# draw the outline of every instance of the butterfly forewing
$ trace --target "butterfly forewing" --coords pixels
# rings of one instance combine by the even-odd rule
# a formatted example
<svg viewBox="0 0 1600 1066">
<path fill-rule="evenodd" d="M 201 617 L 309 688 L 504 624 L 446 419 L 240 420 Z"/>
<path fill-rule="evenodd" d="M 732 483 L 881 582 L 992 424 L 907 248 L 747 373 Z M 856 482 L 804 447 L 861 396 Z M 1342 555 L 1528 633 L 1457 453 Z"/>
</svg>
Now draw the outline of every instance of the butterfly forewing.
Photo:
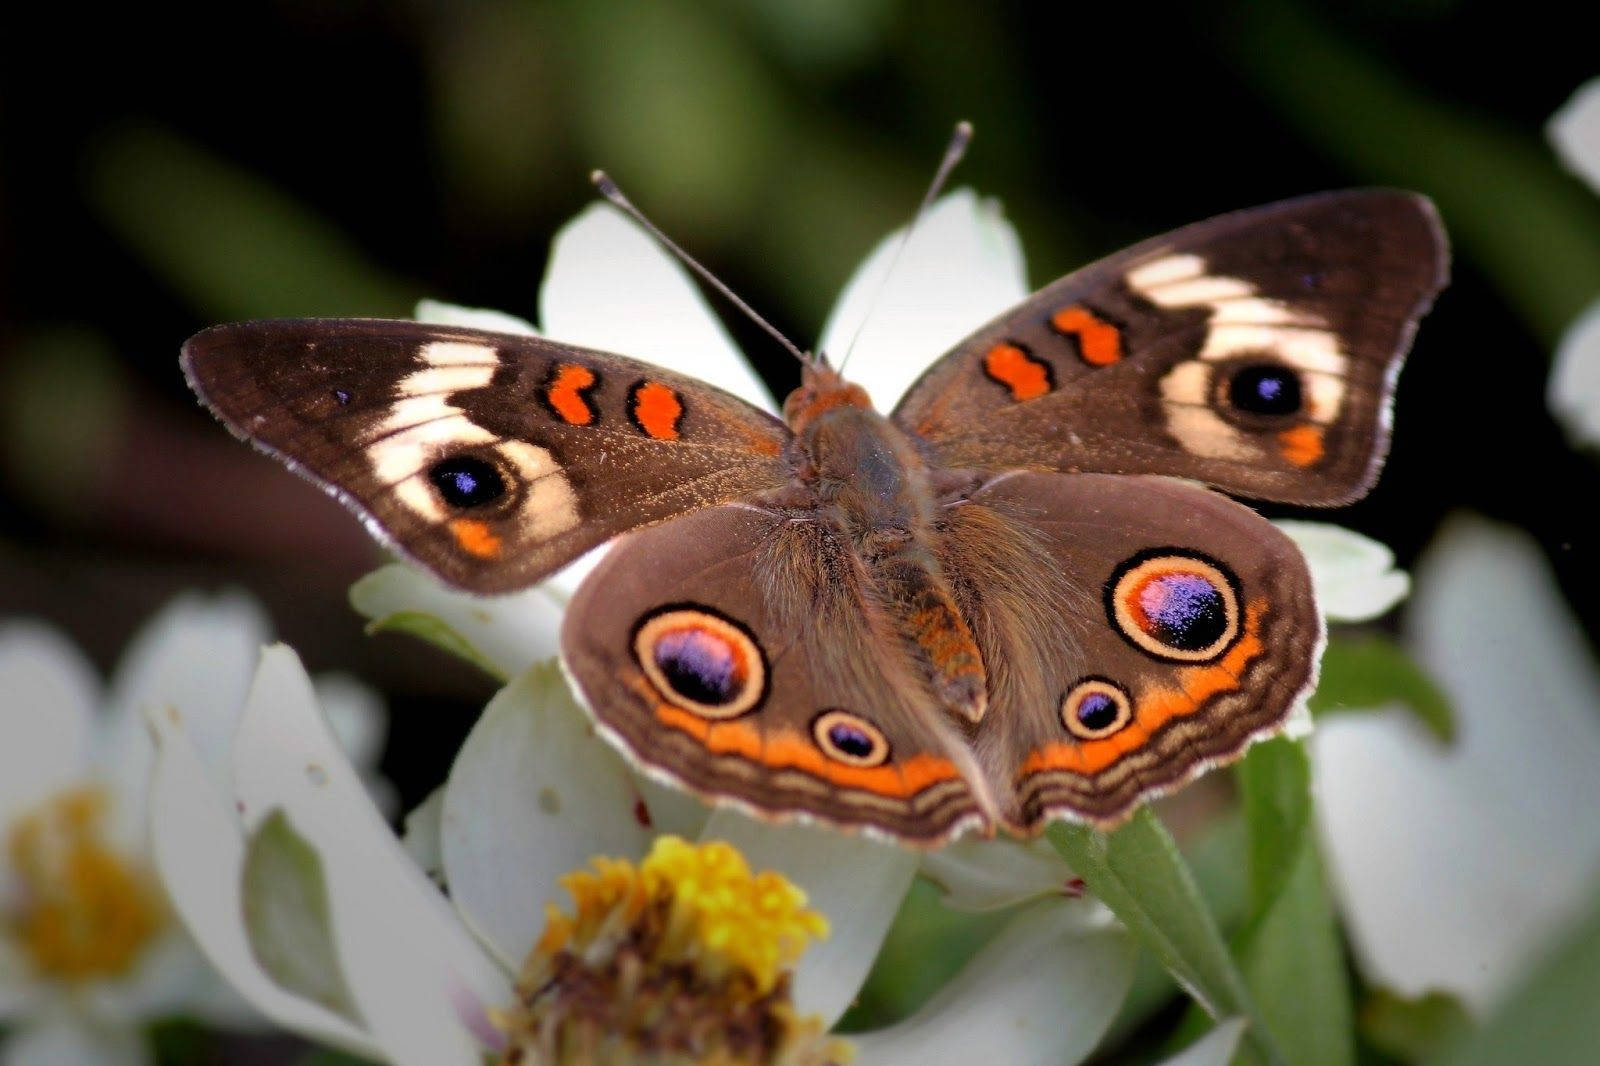
<svg viewBox="0 0 1600 1066">
<path fill-rule="evenodd" d="M 209 329 L 190 340 L 182 354 L 186 374 L 203 401 L 233 430 L 338 495 L 391 543 L 452 584 L 481 593 L 522 588 L 623 530 L 773 487 L 785 479 L 781 454 L 789 433 L 779 420 L 705 384 L 625 357 L 579 349 L 538 338 L 402 321 L 306 320 L 243 323 Z"/>
<path fill-rule="evenodd" d="M 1445 281 L 1448 255 L 1444 236 L 1430 202 L 1407 192 L 1358 190 L 1323 194 L 1223 216 L 1141 244 L 1052 283 L 960 344 L 915 384 L 894 413 L 897 422 L 929 441 L 941 465 L 993 470 L 1028 468 L 1070 472 L 1157 473 L 1192 478 L 1252 498 L 1311 505 L 1346 503 L 1368 491 L 1387 450 L 1393 384 L 1417 323 Z"/>
</svg>

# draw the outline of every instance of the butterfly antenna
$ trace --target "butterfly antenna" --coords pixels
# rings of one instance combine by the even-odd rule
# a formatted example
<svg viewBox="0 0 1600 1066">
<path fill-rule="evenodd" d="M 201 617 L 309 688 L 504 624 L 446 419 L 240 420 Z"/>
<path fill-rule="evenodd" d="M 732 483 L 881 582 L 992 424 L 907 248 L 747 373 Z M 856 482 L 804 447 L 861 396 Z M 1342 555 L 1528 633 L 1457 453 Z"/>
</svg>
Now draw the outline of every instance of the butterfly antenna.
<svg viewBox="0 0 1600 1066">
<path fill-rule="evenodd" d="M 709 270 L 670 239 L 635 206 L 605 172 L 597 169 L 591 173 L 591 181 L 603 197 L 626 213 L 647 230 L 652 236 L 757 325 L 779 342 L 788 352 L 807 365 L 813 362 L 812 357 L 797 346 L 735 293 Z"/>
<path fill-rule="evenodd" d="M 970 122 L 960 121 L 956 125 L 941 160 L 916 212 L 897 245 L 888 266 L 879 277 L 876 287 L 840 361 L 838 368 L 841 372 L 854 350 L 893 273 L 918 226 L 955 167 L 964 156 L 973 136 L 973 128 Z"/>
</svg>

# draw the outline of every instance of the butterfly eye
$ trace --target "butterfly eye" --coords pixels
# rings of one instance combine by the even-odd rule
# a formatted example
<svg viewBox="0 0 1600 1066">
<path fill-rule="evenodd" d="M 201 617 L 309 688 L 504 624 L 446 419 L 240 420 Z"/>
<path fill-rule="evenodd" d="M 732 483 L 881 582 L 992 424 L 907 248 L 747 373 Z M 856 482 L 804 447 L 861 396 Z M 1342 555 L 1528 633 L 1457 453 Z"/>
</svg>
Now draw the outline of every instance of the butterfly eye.
<svg viewBox="0 0 1600 1066">
<path fill-rule="evenodd" d="M 1087 740 L 1102 739 L 1120 730 L 1132 720 L 1133 714 L 1131 701 L 1127 693 L 1119 686 L 1103 678 L 1085 678 L 1073 685 L 1062 701 L 1060 712 L 1063 724 L 1074 736 Z"/>
<path fill-rule="evenodd" d="M 452 507 L 462 509 L 482 506 L 493 502 L 505 495 L 506 487 L 504 479 L 494 464 L 478 456 L 461 455 L 444 459 L 434 464 L 428 471 L 428 478 L 444 501 Z"/>
<path fill-rule="evenodd" d="M 1182 662 L 1206 662 L 1218 656 L 1234 641 L 1240 631 L 1237 581 L 1215 561 L 1198 554 L 1165 548 L 1140 553 L 1119 566 L 1106 587 L 1106 606 L 1110 622 L 1124 638 L 1155 658 Z"/>
<path fill-rule="evenodd" d="M 825 711 L 815 719 L 812 726 L 813 738 L 817 744 L 829 757 L 852 766 L 867 768 L 881 765 L 888 760 L 890 752 L 888 740 L 878 728 L 866 719 L 842 710 Z"/>
<path fill-rule="evenodd" d="M 1302 409 L 1303 401 L 1300 374 L 1288 367 L 1271 363 L 1246 365 L 1233 372 L 1227 383 L 1227 400 L 1233 409 L 1250 414 L 1266 416 L 1282 416 L 1296 414 Z"/>
<path fill-rule="evenodd" d="M 732 719 L 751 711 L 765 695 L 768 670 L 761 649 L 741 625 L 701 607 L 671 607 L 649 614 L 636 629 L 633 643 L 636 660 L 656 689 L 671 703 L 701 717 L 714 720 Z"/>
</svg>

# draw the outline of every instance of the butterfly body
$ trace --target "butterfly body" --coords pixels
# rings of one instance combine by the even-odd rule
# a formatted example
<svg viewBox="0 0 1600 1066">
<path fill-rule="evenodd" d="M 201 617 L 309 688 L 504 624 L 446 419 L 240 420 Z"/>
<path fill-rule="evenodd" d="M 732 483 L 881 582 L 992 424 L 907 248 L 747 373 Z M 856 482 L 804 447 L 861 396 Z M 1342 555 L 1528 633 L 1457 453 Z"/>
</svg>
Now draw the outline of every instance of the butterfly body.
<svg viewBox="0 0 1600 1066">
<path fill-rule="evenodd" d="M 809 363 L 780 420 L 699 381 L 621 356 L 535 338 L 413 323 L 349 320 L 236 324 L 200 333 L 184 349 L 190 383 L 232 429 L 306 473 L 358 510 L 381 536 L 450 583 L 483 594 L 518 589 L 622 533 L 570 603 L 562 629 L 563 660 L 603 734 L 646 771 L 712 799 L 776 818 L 808 818 L 930 846 L 970 829 L 1031 834 L 1058 816 L 1106 825 L 1277 730 L 1314 683 L 1323 629 L 1303 557 L 1277 528 L 1217 491 L 1300 504 L 1340 503 L 1366 492 L 1384 456 L 1393 383 L 1416 322 L 1444 281 L 1445 241 L 1427 201 L 1401 192 L 1357 191 L 1310 197 L 1215 219 L 1130 249 L 1051 284 L 940 357 L 888 414 L 821 360 Z"/>
</svg>

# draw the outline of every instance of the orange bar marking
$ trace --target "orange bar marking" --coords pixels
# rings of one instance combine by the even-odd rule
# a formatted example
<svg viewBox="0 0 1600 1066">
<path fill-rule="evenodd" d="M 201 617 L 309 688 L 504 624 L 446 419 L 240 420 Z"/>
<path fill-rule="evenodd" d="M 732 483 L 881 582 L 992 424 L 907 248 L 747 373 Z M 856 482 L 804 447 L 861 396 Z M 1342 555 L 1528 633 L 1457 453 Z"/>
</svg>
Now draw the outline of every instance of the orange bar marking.
<svg viewBox="0 0 1600 1066">
<path fill-rule="evenodd" d="M 1311 466 L 1321 460 L 1325 454 L 1324 434 L 1321 428 L 1310 425 L 1301 425 L 1279 432 L 1278 437 L 1281 453 L 1288 462 L 1303 468 Z"/>
<path fill-rule="evenodd" d="M 502 539 L 490 529 L 487 523 L 472 519 L 456 519 L 451 522 L 449 528 L 461 549 L 481 559 L 491 559 L 499 556 L 503 547 Z"/>
<path fill-rule="evenodd" d="M 1008 343 L 1000 343 L 991 348 L 984 357 L 984 371 L 991 378 L 1008 388 L 1013 400 L 1019 402 L 1035 399 L 1053 390 L 1049 365 L 1035 359 L 1019 346 Z"/>
<path fill-rule="evenodd" d="M 684 412 L 684 407 L 677 393 L 668 386 L 655 382 L 646 381 L 638 384 L 633 388 L 630 400 L 630 414 L 635 424 L 649 437 L 659 440 L 679 440 L 678 426 Z"/>
<path fill-rule="evenodd" d="M 1066 771 L 1085 775 L 1097 773 L 1148 742 L 1149 737 L 1171 719 L 1196 713 L 1208 700 L 1239 688 L 1245 668 L 1265 651 L 1259 633 L 1261 619 L 1267 607 L 1265 599 L 1252 602 L 1246 610 L 1245 633 L 1221 660 L 1209 665 L 1182 668 L 1177 671 L 1179 688 L 1159 688 L 1144 694 L 1136 701 L 1134 721 L 1117 733 L 1098 741 L 1054 742 L 1030 753 L 1019 772 L 1019 779 L 1044 771 Z"/>
<path fill-rule="evenodd" d="M 573 364 L 560 364 L 546 389 L 545 394 L 548 404 L 561 419 L 571 425 L 589 425 L 595 421 L 596 412 L 584 395 L 585 391 L 594 387 L 598 380 L 593 371 L 585 367 Z"/>
<path fill-rule="evenodd" d="M 1118 328 L 1085 308 L 1074 305 L 1057 311 L 1050 320 L 1055 331 L 1076 338 L 1081 358 L 1091 366 L 1102 367 L 1117 363 L 1122 357 L 1121 333 Z"/>
</svg>

